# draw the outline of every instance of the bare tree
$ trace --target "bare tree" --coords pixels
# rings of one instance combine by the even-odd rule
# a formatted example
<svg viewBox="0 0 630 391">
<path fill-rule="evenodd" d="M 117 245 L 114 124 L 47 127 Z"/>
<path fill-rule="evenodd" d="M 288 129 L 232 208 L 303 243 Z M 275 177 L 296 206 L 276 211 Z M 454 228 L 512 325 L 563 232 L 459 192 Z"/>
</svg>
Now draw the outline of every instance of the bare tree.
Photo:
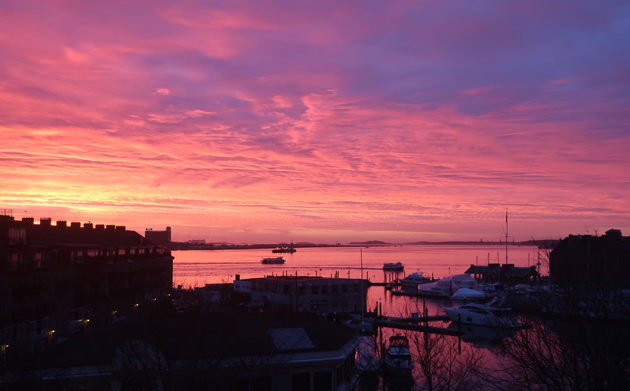
<svg viewBox="0 0 630 391">
<path fill-rule="evenodd" d="M 410 334 L 410 342 L 414 347 L 415 352 L 414 359 L 422 378 L 417 379 L 416 389 L 434 391 L 481 390 L 483 385 L 482 381 L 484 368 L 481 364 L 485 356 L 485 352 L 481 349 L 477 349 L 466 343 L 461 345 L 461 353 L 458 346 L 461 342 L 455 337 L 446 335 L 415 332 Z"/>
<path fill-rule="evenodd" d="M 485 369 L 482 364 L 486 356 L 485 350 L 476 348 L 467 343 L 463 343 L 456 336 L 417 331 L 409 331 L 405 333 L 410 342 L 410 346 L 415 365 L 416 371 L 420 376 L 415 381 L 415 390 L 439 391 L 471 391 L 483 389 L 483 380 L 485 376 Z M 416 312 L 428 317 L 428 310 L 417 303 Z M 410 317 L 406 313 L 404 317 Z"/>
<path fill-rule="evenodd" d="M 630 389 L 630 335 L 624 324 L 608 320 L 571 317 L 564 320 L 557 320 L 552 323 L 546 323 L 542 321 L 533 321 L 530 328 L 519 332 L 516 336 L 506 341 L 499 372 L 493 384 L 495 389 L 504 390 L 546 390 L 555 391 L 626 390 Z"/>
</svg>

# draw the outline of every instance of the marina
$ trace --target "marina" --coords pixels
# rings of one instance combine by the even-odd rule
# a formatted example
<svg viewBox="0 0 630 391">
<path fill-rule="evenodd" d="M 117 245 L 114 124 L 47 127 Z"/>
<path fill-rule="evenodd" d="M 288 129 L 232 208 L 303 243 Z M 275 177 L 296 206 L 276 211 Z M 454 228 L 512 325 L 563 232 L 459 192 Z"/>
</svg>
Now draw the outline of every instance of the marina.
<svg viewBox="0 0 630 391">
<path fill-rule="evenodd" d="M 185 252 L 174 252 L 174 282 L 185 288 L 232 282 L 237 279 L 240 287 L 249 279 L 261 282 L 268 279 L 282 281 L 286 279 L 288 284 L 302 284 L 341 280 L 361 278 L 368 281 L 365 317 L 358 311 L 345 324 L 368 338 L 362 337 L 362 357 L 357 370 L 362 376 L 361 382 L 376 390 L 402 384 L 406 387 L 417 377 L 418 368 L 408 368 L 409 376 L 395 373 L 384 364 L 378 371 L 383 377 L 381 383 L 370 358 L 364 356 L 368 350 L 366 344 L 373 334 L 377 339 L 380 332 L 384 341 L 382 349 L 386 349 L 390 337 L 417 333 L 453 339 L 455 352 L 460 351 L 462 343 L 469 343 L 477 349 L 484 350 L 511 334 L 504 332 L 493 332 L 493 328 L 454 322 L 446 312 L 446 308 L 463 306 L 464 302 L 451 301 L 445 296 L 422 297 L 418 292 L 442 280 L 441 285 L 450 287 L 475 287 L 475 280 L 462 273 L 473 265 L 479 265 L 478 259 L 497 259 L 503 255 L 504 246 L 453 246 L 429 245 L 424 246 L 371 247 L 367 249 L 354 247 L 301 248 L 299 252 L 283 255 L 288 263 L 275 265 L 272 271 L 259 263 L 248 261 L 259 256 L 265 257 L 269 250 L 228 250 Z M 538 248 L 513 246 L 510 250 L 510 255 L 517 266 L 528 267 L 528 260 L 536 259 Z M 408 272 L 382 269 L 387 260 L 393 258 L 398 259 Z M 329 311 L 321 297 L 316 312 L 324 314 Z M 300 301 L 288 305 L 292 308 L 296 305 L 304 308 L 306 297 L 300 296 Z M 380 361 L 385 359 L 386 350 L 376 349 Z M 409 346 L 411 354 L 417 354 L 418 345 Z"/>
</svg>

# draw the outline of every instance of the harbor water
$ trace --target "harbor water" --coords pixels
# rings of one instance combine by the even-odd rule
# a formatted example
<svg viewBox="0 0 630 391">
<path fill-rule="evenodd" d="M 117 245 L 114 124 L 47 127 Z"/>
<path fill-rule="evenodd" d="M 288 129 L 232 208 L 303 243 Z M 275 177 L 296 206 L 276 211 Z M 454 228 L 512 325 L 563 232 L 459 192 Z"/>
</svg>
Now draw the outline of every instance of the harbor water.
<svg viewBox="0 0 630 391">
<path fill-rule="evenodd" d="M 386 282 L 396 278 L 401 279 L 413 272 L 422 272 L 426 277 L 441 278 L 451 275 L 464 273 L 471 265 L 484 265 L 488 263 L 505 263 L 505 245 L 404 245 L 349 247 L 324 247 L 298 248 L 296 253 L 276 254 L 272 255 L 282 255 L 286 261 L 284 264 L 261 264 L 261 258 L 272 256 L 271 249 L 211 250 L 174 251 L 173 283 L 175 287 L 189 288 L 200 287 L 215 283 L 232 283 L 237 275 L 242 279 L 284 274 L 348 278 L 359 278 L 363 269 L 362 277 L 374 282 Z M 421 308 L 422 301 L 418 299 L 392 295 L 380 285 L 369 288 L 367 305 L 368 309 L 374 309 L 380 302 L 384 314 L 394 316 L 405 315 L 410 312 L 417 312 L 415 306 Z M 536 247 L 508 245 L 508 262 L 518 267 L 536 266 L 542 256 Z M 388 262 L 401 262 L 404 266 L 404 272 L 383 272 L 383 264 Z M 431 315 L 441 311 L 441 302 L 432 300 L 426 302 Z M 546 270 L 539 270 L 543 274 L 547 274 Z M 541 262 L 543 268 L 546 263 Z"/>
<path fill-rule="evenodd" d="M 437 279 L 451 275 L 464 273 L 471 265 L 484 265 L 488 263 L 505 263 L 505 245 L 412 245 L 371 247 L 328 247 L 298 248 L 294 254 L 272 254 L 270 249 L 174 251 L 173 283 L 175 287 L 192 288 L 218 283 L 231 283 L 238 277 L 242 279 L 272 275 L 301 275 L 346 278 L 365 278 L 378 283 L 401 279 L 414 272 L 422 272 L 425 276 Z M 394 295 L 381 284 L 368 288 L 367 307 L 370 311 L 380 306 L 384 316 L 401 317 L 412 317 L 425 313 L 430 316 L 444 315 L 444 307 L 451 305 L 449 299 L 425 299 L 417 297 Z M 494 353 L 494 345 L 487 342 L 495 339 L 496 333 L 482 327 L 466 327 L 465 333 L 473 339 L 464 339 L 474 342 L 466 343 L 480 364 L 490 368 L 496 367 L 501 359 Z M 536 247 L 508 245 L 508 262 L 518 267 L 536 266 L 540 260 L 540 274 L 547 275 L 543 254 Z M 422 389 L 419 383 L 398 388 L 387 384 L 385 377 L 374 387 L 356 389 L 389 390 L 409 390 Z M 415 356 L 423 342 L 418 342 L 419 333 L 401 331 L 412 341 L 412 351 Z M 383 271 L 383 263 L 400 262 L 404 265 L 404 272 Z M 261 264 L 261 258 L 282 255 L 287 262 L 283 264 Z M 388 341 L 389 336 L 402 332 L 395 329 L 383 328 L 378 342 Z M 437 321 L 433 326 L 463 330 L 449 321 Z M 456 337 L 449 337 L 443 341 L 455 344 L 449 348 L 452 355 L 457 350 Z M 414 369 L 414 379 L 423 379 L 417 365 Z"/>
</svg>

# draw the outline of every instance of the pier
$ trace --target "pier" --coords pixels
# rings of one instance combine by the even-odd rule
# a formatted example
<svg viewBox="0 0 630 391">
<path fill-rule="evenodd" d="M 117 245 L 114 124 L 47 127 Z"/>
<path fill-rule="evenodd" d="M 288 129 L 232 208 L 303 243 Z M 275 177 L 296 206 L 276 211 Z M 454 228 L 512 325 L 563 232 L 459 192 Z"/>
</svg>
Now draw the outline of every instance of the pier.
<svg viewBox="0 0 630 391">
<path fill-rule="evenodd" d="M 459 330 L 451 330 L 444 328 L 425 325 L 407 323 L 401 322 L 380 320 L 375 322 L 378 327 L 401 329 L 406 330 L 419 331 L 436 334 L 455 336 L 460 336 L 464 333 Z"/>
<path fill-rule="evenodd" d="M 451 330 L 441 327 L 429 326 L 427 322 L 440 321 L 447 321 L 451 319 L 445 315 L 436 315 L 434 316 L 415 317 L 403 318 L 383 317 L 382 319 L 376 320 L 375 325 L 379 327 L 391 328 L 425 332 L 444 335 L 458 336 L 462 335 L 461 330 Z"/>
</svg>

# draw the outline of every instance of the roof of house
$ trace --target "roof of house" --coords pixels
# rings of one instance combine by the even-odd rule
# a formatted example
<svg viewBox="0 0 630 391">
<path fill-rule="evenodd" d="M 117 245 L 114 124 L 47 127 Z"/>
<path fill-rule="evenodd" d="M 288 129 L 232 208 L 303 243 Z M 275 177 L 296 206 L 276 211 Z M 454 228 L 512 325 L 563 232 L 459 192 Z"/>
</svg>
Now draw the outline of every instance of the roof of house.
<svg viewBox="0 0 630 391">
<path fill-rule="evenodd" d="M 496 264 L 491 264 L 482 266 L 472 265 L 466 270 L 465 274 L 500 274 L 506 276 L 515 276 L 524 277 L 530 275 L 530 274 L 535 275 L 537 274 L 535 267 L 516 267 L 511 264 L 504 265 Z"/>
<path fill-rule="evenodd" d="M 129 320 L 91 331 L 72 338 L 43 352 L 29 363 L 36 368 L 63 368 L 111 364 L 116 355 L 125 344 L 139 341 L 156 349 L 169 360 L 211 359 L 288 354 L 306 351 L 326 351 L 339 350 L 355 337 L 354 331 L 333 322 L 315 318 L 311 314 L 275 313 L 222 313 L 200 314 L 174 313 L 160 319 L 148 318 Z"/>
</svg>

